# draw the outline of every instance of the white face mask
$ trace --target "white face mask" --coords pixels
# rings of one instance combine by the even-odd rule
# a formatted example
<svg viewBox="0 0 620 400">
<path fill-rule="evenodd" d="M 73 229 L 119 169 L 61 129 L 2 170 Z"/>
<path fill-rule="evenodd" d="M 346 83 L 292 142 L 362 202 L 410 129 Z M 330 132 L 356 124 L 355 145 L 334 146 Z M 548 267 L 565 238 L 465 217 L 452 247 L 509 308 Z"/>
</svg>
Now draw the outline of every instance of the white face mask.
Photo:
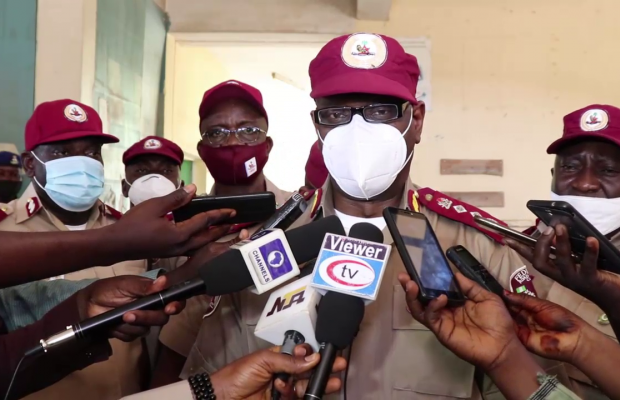
<svg viewBox="0 0 620 400">
<path fill-rule="evenodd" d="M 568 203 L 572 206 L 585 218 L 601 233 L 605 235 L 615 230 L 620 227 L 620 198 L 598 198 L 579 196 L 566 196 L 558 195 L 551 191 L 551 200 L 558 201 L 564 201 Z"/>
<path fill-rule="evenodd" d="M 153 198 L 160 197 L 170 194 L 178 188 L 173 183 L 164 176 L 157 174 L 149 174 L 137 179 L 131 184 L 127 183 L 130 187 L 128 194 L 129 199 L 133 205 L 137 205 L 145 201 Z"/>
<path fill-rule="evenodd" d="M 330 175 L 342 190 L 351 197 L 368 200 L 384 192 L 390 187 L 413 153 L 407 154 L 407 147 L 403 134 L 396 128 L 387 124 L 366 122 L 361 115 L 354 115 L 350 124 L 338 126 L 329 132 L 324 141 L 319 134 L 319 139 L 323 141 L 323 148 L 322 152 L 326 166 Z M 411 110 L 409 123 L 404 132 L 406 133 L 411 125 L 413 114 Z"/>
</svg>

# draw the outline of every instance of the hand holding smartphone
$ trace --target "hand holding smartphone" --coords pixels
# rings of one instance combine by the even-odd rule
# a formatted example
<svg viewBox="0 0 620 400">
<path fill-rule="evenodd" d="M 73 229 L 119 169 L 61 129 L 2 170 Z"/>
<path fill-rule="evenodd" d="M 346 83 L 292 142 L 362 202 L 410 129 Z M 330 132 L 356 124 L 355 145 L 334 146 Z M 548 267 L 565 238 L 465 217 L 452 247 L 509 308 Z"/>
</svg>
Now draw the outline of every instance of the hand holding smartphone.
<svg viewBox="0 0 620 400">
<path fill-rule="evenodd" d="M 465 297 L 461 292 L 454 275 L 432 228 L 424 214 L 390 207 L 384 209 L 383 215 L 403 263 L 411 279 L 415 281 L 419 288 L 419 299 L 424 305 L 443 294 L 447 296 L 449 307 L 457 306 L 464 303 Z"/>
<path fill-rule="evenodd" d="M 188 204 L 173 211 L 173 216 L 176 223 L 189 219 L 195 215 L 206 211 L 227 208 L 236 210 L 236 216 L 230 219 L 221 221 L 220 224 L 230 224 L 255 223 L 265 221 L 275 213 L 276 207 L 275 195 L 270 192 L 259 193 L 243 195 L 221 196 L 197 196 Z"/>
</svg>

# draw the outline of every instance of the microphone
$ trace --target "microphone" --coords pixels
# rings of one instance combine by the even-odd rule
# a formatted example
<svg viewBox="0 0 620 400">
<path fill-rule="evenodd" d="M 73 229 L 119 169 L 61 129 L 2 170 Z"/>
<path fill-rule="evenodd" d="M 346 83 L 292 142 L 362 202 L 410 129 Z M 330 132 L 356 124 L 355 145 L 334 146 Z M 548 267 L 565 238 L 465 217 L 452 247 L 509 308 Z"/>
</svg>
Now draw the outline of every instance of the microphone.
<svg viewBox="0 0 620 400">
<path fill-rule="evenodd" d="M 122 323 L 122 317 L 127 311 L 161 309 L 171 301 L 182 300 L 201 294 L 216 296 L 238 292 L 254 285 L 254 292 L 262 293 L 298 275 L 299 271 L 297 262 L 304 263 L 317 257 L 324 235 L 331 232 L 344 233 L 344 227 L 335 215 L 292 230 L 285 234 L 280 230 L 265 231 L 258 239 L 239 242 L 228 251 L 214 258 L 199 269 L 200 278 L 191 280 L 154 294 L 147 296 L 118 308 L 69 326 L 66 330 L 41 341 L 37 347 L 32 349 L 35 353 L 45 352 L 50 348 L 75 338 L 80 339 Z M 275 251 L 281 254 L 272 255 Z"/>
<path fill-rule="evenodd" d="M 303 196 L 298 193 L 294 193 L 287 201 L 286 203 L 275 212 L 273 216 L 268 219 L 253 235 L 257 235 L 267 229 L 271 229 L 276 228 L 284 230 L 288 229 L 307 209 L 307 203 Z"/>
<path fill-rule="evenodd" d="M 323 298 L 319 305 L 316 330 L 316 338 L 321 343 L 319 363 L 313 373 L 304 396 L 304 400 L 322 399 L 338 351 L 343 350 L 351 344 L 358 331 L 364 315 L 364 300 L 359 297 L 350 296 L 337 292 L 328 292 Z"/>
<path fill-rule="evenodd" d="M 338 234 L 328 233 L 325 237 L 316 261 L 311 285 L 323 294 L 329 291 L 341 292 L 348 295 L 360 297 L 368 304 L 376 299 L 383 275 L 386 268 L 392 246 L 383 244 L 383 233 L 375 226 L 368 223 L 357 223 L 351 227 L 349 237 Z"/>
</svg>

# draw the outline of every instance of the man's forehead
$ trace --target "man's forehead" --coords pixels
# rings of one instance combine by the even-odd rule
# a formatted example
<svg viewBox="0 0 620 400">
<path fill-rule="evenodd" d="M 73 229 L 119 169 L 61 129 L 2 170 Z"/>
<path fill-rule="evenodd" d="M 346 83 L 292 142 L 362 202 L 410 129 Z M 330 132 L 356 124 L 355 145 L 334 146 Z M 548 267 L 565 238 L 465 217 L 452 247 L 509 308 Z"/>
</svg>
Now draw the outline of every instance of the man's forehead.
<svg viewBox="0 0 620 400">
<path fill-rule="evenodd" d="M 380 103 L 395 104 L 402 103 L 406 100 L 402 100 L 395 97 L 362 93 L 351 93 L 349 94 L 343 94 L 316 99 L 317 107 L 346 106 L 355 107 L 359 107 L 367 105 Z"/>
<path fill-rule="evenodd" d="M 210 123 L 216 121 L 243 118 L 255 120 L 263 118 L 259 110 L 257 110 L 255 106 L 241 99 L 229 99 L 224 101 L 212 108 L 201 122 L 204 123 Z"/>
<path fill-rule="evenodd" d="M 586 155 L 602 157 L 610 157 L 617 158 L 620 162 L 620 147 L 613 143 L 607 140 L 595 138 L 585 140 L 581 140 L 574 143 L 568 144 L 558 150 L 557 155 L 561 158 L 571 157 L 581 155 Z"/>
<path fill-rule="evenodd" d="M 44 148 L 53 149 L 59 148 L 82 147 L 102 147 L 104 143 L 101 139 L 92 137 L 88 137 L 86 138 L 82 138 L 59 141 L 41 144 L 36 148 L 46 149 Z"/>
<path fill-rule="evenodd" d="M 179 166 L 176 162 L 170 158 L 159 154 L 145 154 L 136 157 L 130 161 L 130 162 L 126 167 L 129 169 L 143 166 L 164 165 Z"/>
</svg>

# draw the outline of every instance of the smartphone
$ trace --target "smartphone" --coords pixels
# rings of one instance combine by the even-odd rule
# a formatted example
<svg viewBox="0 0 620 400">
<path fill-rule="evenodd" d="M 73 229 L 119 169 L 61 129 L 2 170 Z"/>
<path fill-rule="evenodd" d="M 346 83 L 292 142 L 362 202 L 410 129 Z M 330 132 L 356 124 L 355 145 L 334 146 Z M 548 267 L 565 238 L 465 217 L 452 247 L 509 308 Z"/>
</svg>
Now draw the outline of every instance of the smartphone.
<svg viewBox="0 0 620 400">
<path fill-rule="evenodd" d="M 595 228 L 575 209 L 567 202 L 560 201 L 530 200 L 527 204 L 527 208 L 539 218 L 544 224 L 555 227 L 558 223 L 567 226 L 572 252 L 582 257 L 585 252 L 586 246 L 586 237 L 594 237 L 599 243 L 599 249 L 598 268 L 619 274 L 620 272 L 620 251 L 611 243 L 607 237 L 602 234 Z"/>
<path fill-rule="evenodd" d="M 446 251 L 446 255 L 450 261 L 454 264 L 461 273 L 471 280 L 477 283 L 489 291 L 503 298 L 503 293 L 504 289 L 501 285 L 479 261 L 464 247 L 459 245 L 450 248 Z"/>
<path fill-rule="evenodd" d="M 263 192 L 254 194 L 226 196 L 197 196 L 188 204 L 173 211 L 173 215 L 175 222 L 182 222 L 200 213 L 213 210 L 227 208 L 236 210 L 235 217 L 220 222 L 220 224 L 230 224 L 255 223 L 264 221 L 271 217 L 276 211 L 276 206 L 275 195 L 270 192 Z"/>
<path fill-rule="evenodd" d="M 456 281 L 452 270 L 448 262 L 432 228 L 426 217 L 422 214 L 406 210 L 389 207 L 382 212 L 386 223 L 400 256 L 409 275 L 417 284 L 419 288 L 419 299 L 424 305 L 444 293 L 448 298 L 448 306 L 456 306 L 462 304 L 466 300 Z"/>
</svg>

